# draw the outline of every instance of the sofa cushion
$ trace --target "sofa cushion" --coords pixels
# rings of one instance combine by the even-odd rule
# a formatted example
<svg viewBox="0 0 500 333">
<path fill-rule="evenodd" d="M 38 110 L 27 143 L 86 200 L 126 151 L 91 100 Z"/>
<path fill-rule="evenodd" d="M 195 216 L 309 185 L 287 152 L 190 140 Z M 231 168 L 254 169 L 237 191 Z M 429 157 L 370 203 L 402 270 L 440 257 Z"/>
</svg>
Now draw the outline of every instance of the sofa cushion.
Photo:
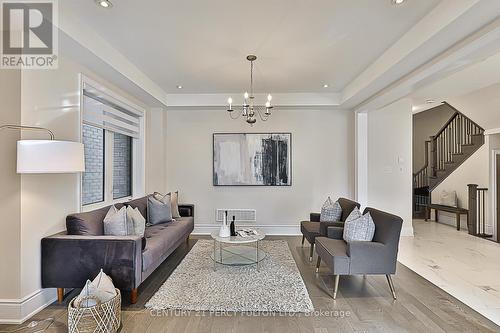
<svg viewBox="0 0 500 333">
<path fill-rule="evenodd" d="M 369 242 L 373 239 L 375 231 L 375 225 L 369 212 L 364 215 L 352 220 L 349 219 L 345 222 L 343 234 L 343 238 L 346 242 L 361 241 L 365 241 Z"/>
<path fill-rule="evenodd" d="M 170 198 L 169 194 L 162 198 L 162 200 L 158 200 L 155 196 L 149 196 L 147 200 L 147 210 L 148 214 L 147 219 L 147 224 L 154 225 L 172 221 L 171 205 Z"/>
<path fill-rule="evenodd" d="M 320 222 L 302 221 L 301 224 L 301 233 L 303 234 L 310 244 L 312 244 L 315 242 L 315 238 L 319 236 L 320 236 Z"/>
<path fill-rule="evenodd" d="M 103 221 L 111 206 L 107 206 L 99 209 L 87 212 L 71 214 L 66 217 L 66 227 L 68 235 L 80 235 L 95 236 L 104 235 L 104 228 Z M 121 209 L 124 205 L 120 203 L 115 205 L 116 209 Z"/>
<path fill-rule="evenodd" d="M 316 237 L 316 250 L 318 254 L 321 258 L 334 274 L 338 275 L 349 274 L 350 270 L 350 258 L 347 254 L 347 244 L 345 241 L 337 239 L 332 239 L 325 237 Z"/>
<path fill-rule="evenodd" d="M 146 241 L 146 247 L 143 252 L 142 268 L 143 272 L 145 271 L 165 254 L 173 251 L 178 245 L 180 240 L 183 240 L 191 231 L 193 226 L 194 220 L 192 217 L 181 217 L 172 222 L 159 224 L 147 227 L 145 233 Z"/>
<path fill-rule="evenodd" d="M 141 214 L 144 218 L 147 218 L 147 196 L 139 198 L 123 203 L 127 206 L 131 206 L 133 208 L 138 208 Z"/>
<path fill-rule="evenodd" d="M 126 236 L 128 233 L 127 223 L 126 208 L 125 206 L 118 210 L 115 206 L 111 206 L 103 222 L 104 226 L 104 235 L 115 236 Z"/>
</svg>

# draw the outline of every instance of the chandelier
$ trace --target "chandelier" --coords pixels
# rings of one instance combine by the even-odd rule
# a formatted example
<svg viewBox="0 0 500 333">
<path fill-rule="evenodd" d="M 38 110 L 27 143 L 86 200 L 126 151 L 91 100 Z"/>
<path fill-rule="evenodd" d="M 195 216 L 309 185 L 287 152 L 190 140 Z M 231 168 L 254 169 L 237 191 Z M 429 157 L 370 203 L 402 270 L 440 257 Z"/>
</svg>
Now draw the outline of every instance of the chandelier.
<svg viewBox="0 0 500 333">
<path fill-rule="evenodd" d="M 227 110 L 232 120 L 233 119 L 237 119 L 242 116 L 248 124 L 252 125 L 257 122 L 256 115 L 257 113 L 262 121 L 267 121 L 271 115 L 271 110 L 274 108 L 271 104 L 272 97 L 269 93 L 265 105 L 255 105 L 255 99 L 253 89 L 253 63 L 258 58 L 254 55 L 249 55 L 245 58 L 250 62 L 250 94 L 247 92 L 244 93 L 244 101 L 240 111 L 235 114 L 235 111 L 232 106 L 233 101 L 231 97 L 228 98 L 229 109 Z"/>
</svg>

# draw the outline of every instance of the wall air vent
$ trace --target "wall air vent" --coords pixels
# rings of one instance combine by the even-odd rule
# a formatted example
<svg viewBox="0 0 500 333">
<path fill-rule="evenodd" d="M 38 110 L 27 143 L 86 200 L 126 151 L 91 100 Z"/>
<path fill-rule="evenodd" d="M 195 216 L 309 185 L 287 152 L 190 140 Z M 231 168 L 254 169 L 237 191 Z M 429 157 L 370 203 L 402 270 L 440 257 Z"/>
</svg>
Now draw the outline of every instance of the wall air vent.
<svg viewBox="0 0 500 333">
<path fill-rule="evenodd" d="M 223 220 L 224 212 L 227 211 L 228 213 L 228 222 L 232 221 L 232 217 L 235 216 L 235 221 L 237 222 L 241 222 L 252 223 L 256 222 L 256 210 L 254 209 L 216 209 L 216 221 L 218 222 L 222 222 Z"/>
</svg>

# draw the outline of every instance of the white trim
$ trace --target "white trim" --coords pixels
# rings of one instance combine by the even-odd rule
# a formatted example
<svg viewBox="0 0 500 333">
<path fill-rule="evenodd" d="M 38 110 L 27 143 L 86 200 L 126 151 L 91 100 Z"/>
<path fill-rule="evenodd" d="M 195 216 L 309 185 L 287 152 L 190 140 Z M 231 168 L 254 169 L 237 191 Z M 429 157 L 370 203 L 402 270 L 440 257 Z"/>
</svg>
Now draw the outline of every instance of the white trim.
<svg viewBox="0 0 500 333">
<path fill-rule="evenodd" d="M 368 113 L 355 112 L 355 144 L 356 148 L 355 161 L 355 198 L 357 202 L 361 204 L 362 207 L 366 207 L 368 202 Z"/>
<path fill-rule="evenodd" d="M 300 224 L 266 225 L 258 225 L 252 224 L 250 225 L 238 224 L 238 227 L 244 227 L 255 228 L 260 230 L 266 233 L 266 235 L 275 235 L 292 236 L 296 236 L 301 235 L 300 228 Z M 221 224 L 195 224 L 194 228 L 193 235 L 208 235 L 214 231 L 219 230 Z"/>
<path fill-rule="evenodd" d="M 491 173 L 490 177 L 491 183 L 490 182 L 491 193 L 490 197 L 491 201 L 491 223 L 492 232 L 495 240 L 498 240 L 499 235 L 497 235 L 497 226 L 498 220 L 497 211 L 497 201 L 498 203 L 497 196 L 497 166 L 496 159 L 497 155 L 500 155 L 500 149 L 493 149 L 491 152 Z"/>
<path fill-rule="evenodd" d="M 500 128 L 493 128 L 495 129 L 491 129 L 485 130 L 484 134 L 486 135 L 490 135 L 499 134 L 500 132 Z"/>
<path fill-rule="evenodd" d="M 57 299 L 55 289 L 40 289 L 20 299 L 0 299 L 0 324 L 20 324 L 22 323 L 52 303 Z"/>
</svg>

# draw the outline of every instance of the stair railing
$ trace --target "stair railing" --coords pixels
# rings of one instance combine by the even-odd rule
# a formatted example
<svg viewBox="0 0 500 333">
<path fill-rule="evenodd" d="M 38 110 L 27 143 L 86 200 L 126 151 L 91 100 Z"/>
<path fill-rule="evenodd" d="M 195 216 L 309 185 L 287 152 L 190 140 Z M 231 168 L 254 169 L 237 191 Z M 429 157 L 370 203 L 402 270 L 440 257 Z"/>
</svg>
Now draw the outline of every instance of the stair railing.
<svg viewBox="0 0 500 333">
<path fill-rule="evenodd" d="M 463 145 L 469 145 L 473 143 L 473 135 L 484 135 L 484 129 L 476 123 L 445 102 L 450 107 L 456 112 L 453 115 L 435 136 L 431 137 L 432 155 L 432 160 L 431 173 L 433 177 L 437 176 L 438 171 L 445 170 L 445 165 L 453 162 L 453 155 L 458 154 L 462 154 L 462 149 Z"/>
<path fill-rule="evenodd" d="M 487 209 L 486 205 L 487 199 L 487 188 L 479 188 L 477 184 L 468 184 L 469 196 L 469 201 L 468 224 L 468 230 L 469 234 L 484 238 L 489 238 L 493 236 L 486 232 Z"/>
<path fill-rule="evenodd" d="M 424 165 L 420 170 L 413 174 L 414 186 L 414 188 L 420 188 L 428 186 L 429 184 L 428 178 L 429 174 L 428 172 L 429 168 L 429 153 L 431 141 L 429 141 L 431 140 L 425 141 L 425 158 Z"/>
</svg>

